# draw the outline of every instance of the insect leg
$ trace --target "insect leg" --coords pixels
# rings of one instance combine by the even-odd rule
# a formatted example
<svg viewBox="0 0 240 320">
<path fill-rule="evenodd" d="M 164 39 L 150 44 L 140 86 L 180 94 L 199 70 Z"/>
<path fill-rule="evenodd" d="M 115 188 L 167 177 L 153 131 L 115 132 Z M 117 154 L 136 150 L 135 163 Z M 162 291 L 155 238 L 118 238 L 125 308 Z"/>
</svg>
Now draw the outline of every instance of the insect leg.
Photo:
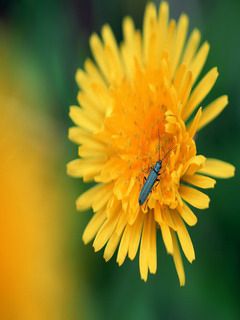
<svg viewBox="0 0 240 320">
<path fill-rule="evenodd" d="M 160 179 L 156 179 L 156 182 L 151 192 L 156 190 L 156 189 L 160 182 Z"/>
</svg>

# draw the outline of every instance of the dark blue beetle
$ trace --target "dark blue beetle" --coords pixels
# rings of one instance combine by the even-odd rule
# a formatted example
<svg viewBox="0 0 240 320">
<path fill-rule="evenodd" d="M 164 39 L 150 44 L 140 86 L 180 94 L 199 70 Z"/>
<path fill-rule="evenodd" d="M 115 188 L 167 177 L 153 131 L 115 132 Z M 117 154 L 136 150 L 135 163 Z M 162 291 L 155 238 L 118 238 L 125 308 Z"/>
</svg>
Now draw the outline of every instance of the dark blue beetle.
<svg viewBox="0 0 240 320">
<path fill-rule="evenodd" d="M 139 201 L 139 205 L 143 205 L 151 191 L 156 181 L 158 181 L 158 177 L 161 169 L 162 167 L 162 161 L 160 160 L 158 160 L 155 165 L 151 170 L 141 190 L 138 201 Z"/>
<path fill-rule="evenodd" d="M 170 148 L 167 153 L 166 153 L 162 159 L 163 160 L 158 160 L 155 164 L 155 166 L 151 168 L 150 172 L 140 192 L 139 198 L 138 201 L 140 206 L 144 204 L 152 190 L 154 185 L 156 181 L 159 181 L 158 177 L 160 174 L 160 169 L 161 171 L 163 161 L 165 160 L 170 153 L 170 152 L 176 148 L 176 144 L 174 147 Z M 159 152 L 159 159 L 160 157 L 160 150 Z"/>
</svg>

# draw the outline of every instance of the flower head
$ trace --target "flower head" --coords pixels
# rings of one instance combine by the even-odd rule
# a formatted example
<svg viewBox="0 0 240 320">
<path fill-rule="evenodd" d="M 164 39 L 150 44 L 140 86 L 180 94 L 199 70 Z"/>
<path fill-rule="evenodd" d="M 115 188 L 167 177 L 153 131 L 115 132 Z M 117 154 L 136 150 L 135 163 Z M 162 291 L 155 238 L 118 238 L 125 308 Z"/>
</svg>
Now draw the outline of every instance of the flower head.
<svg viewBox="0 0 240 320">
<path fill-rule="evenodd" d="M 95 62 L 87 58 L 83 70 L 78 71 L 76 77 L 80 90 L 78 97 L 79 106 L 70 107 L 70 116 L 76 126 L 69 129 L 69 138 L 80 145 L 78 154 L 80 158 L 68 163 L 68 174 L 77 177 L 82 177 L 84 181 L 94 181 L 98 184 L 81 195 L 77 200 L 77 208 L 82 211 L 92 207 L 94 214 L 83 234 L 85 244 L 94 239 L 93 246 L 96 252 L 105 246 L 104 255 L 105 260 L 109 260 L 117 249 L 117 261 L 120 266 L 127 256 L 133 260 L 139 248 L 139 262 L 141 278 L 147 281 L 148 271 L 155 274 L 157 267 L 156 232 L 160 229 L 167 252 L 172 255 L 181 286 L 186 282 L 178 241 L 187 259 L 191 262 L 195 259 L 194 249 L 185 224 L 192 226 L 196 224 L 197 219 L 190 206 L 202 209 L 209 207 L 209 197 L 194 187 L 205 189 L 214 187 L 215 181 L 212 177 L 227 178 L 234 175 L 234 167 L 227 163 L 197 154 L 195 134 L 218 115 L 228 103 L 227 96 L 221 96 L 204 108 L 199 107 L 205 97 L 212 88 L 218 76 L 217 68 L 213 68 L 197 83 L 197 79 L 205 63 L 210 45 L 206 42 L 200 46 L 200 32 L 195 28 L 187 40 L 188 17 L 183 13 L 177 22 L 169 19 L 169 8 L 167 2 L 162 2 L 158 11 L 153 3 L 147 4 L 143 26 L 143 33 L 135 29 L 132 19 L 128 17 L 123 20 L 123 41 L 119 48 L 109 25 L 102 26 L 102 40 L 95 34 L 91 35 L 90 43 Z M 162 163 L 158 178 L 154 183 L 143 205 L 139 205 L 139 196 L 147 177 L 158 160 Z"/>
</svg>

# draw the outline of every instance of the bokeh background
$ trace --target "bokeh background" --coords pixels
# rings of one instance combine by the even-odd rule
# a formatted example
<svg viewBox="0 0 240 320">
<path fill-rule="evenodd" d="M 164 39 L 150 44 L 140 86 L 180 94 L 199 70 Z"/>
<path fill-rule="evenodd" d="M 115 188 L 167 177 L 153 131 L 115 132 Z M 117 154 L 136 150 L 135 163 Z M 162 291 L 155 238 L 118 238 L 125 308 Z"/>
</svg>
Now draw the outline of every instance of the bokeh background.
<svg viewBox="0 0 240 320">
<path fill-rule="evenodd" d="M 76 103 L 77 87 L 74 79 L 76 69 L 82 66 L 85 58 L 90 55 L 88 39 L 93 30 L 99 32 L 105 21 L 110 23 L 119 41 L 122 37 L 121 22 L 124 15 L 131 15 L 140 29 L 146 1 L 140 0 L 85 0 L 44 0 L 40 1 L 20 0 L 0 0 L 0 7 L 0 261 L 0 320 L 45 320 L 146 319 L 240 319 L 240 250 L 239 169 L 234 179 L 218 181 L 217 187 L 209 192 L 212 199 L 210 209 L 198 213 L 199 223 L 189 231 L 195 245 L 197 259 L 191 266 L 185 261 L 187 280 L 185 288 L 180 288 L 171 258 L 166 254 L 159 236 L 158 243 L 158 273 L 146 283 L 140 280 L 137 260 L 132 263 L 128 261 L 119 269 L 114 259 L 106 264 L 102 257 L 102 252 L 95 254 L 90 245 L 84 246 L 80 237 L 92 212 L 76 213 L 74 202 L 78 194 L 88 187 L 79 180 L 66 177 L 66 163 L 77 155 L 77 148 L 67 140 L 67 130 L 71 123 L 68 117 L 68 105 Z M 171 16 L 177 18 L 183 10 L 190 16 L 191 29 L 196 26 L 202 31 L 203 39 L 210 41 L 211 49 L 205 71 L 216 64 L 220 69 L 220 77 L 207 101 L 224 93 L 229 93 L 230 104 L 222 115 L 213 123 L 202 131 L 197 138 L 200 153 L 232 162 L 238 169 L 240 160 L 240 106 L 239 83 L 240 57 L 240 0 L 183 0 L 170 0 Z"/>
</svg>

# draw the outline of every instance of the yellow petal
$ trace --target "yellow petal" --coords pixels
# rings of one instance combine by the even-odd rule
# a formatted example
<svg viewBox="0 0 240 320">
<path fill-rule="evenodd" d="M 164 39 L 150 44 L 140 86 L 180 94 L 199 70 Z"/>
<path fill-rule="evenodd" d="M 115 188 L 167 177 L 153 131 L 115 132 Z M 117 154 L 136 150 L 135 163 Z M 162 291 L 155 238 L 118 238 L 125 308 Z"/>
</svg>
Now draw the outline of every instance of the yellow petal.
<svg viewBox="0 0 240 320">
<path fill-rule="evenodd" d="M 161 231 L 164 244 L 168 254 L 173 254 L 173 245 L 171 233 L 170 229 L 167 224 L 163 223 L 159 226 L 161 227 Z"/>
<path fill-rule="evenodd" d="M 102 209 L 103 208 L 105 208 L 108 202 L 112 195 L 112 188 L 105 188 L 105 192 L 104 193 L 100 192 L 102 193 L 102 197 L 100 198 L 98 193 L 98 195 L 97 199 L 95 198 L 92 203 L 92 207 L 95 212 L 96 212 Z"/>
<path fill-rule="evenodd" d="M 199 108 L 193 120 L 190 124 L 188 131 L 190 137 L 193 138 L 199 126 L 199 123 L 201 119 L 202 113 L 202 108 Z"/>
<path fill-rule="evenodd" d="M 111 157 L 105 164 L 102 169 L 100 174 L 96 177 L 95 176 L 95 181 L 100 182 L 105 182 L 105 183 L 110 181 L 115 180 L 120 176 L 121 176 L 125 169 L 125 163 L 118 158 Z"/>
<path fill-rule="evenodd" d="M 134 24 L 134 23 L 131 17 L 125 17 L 123 21 L 123 25 L 122 25 L 124 37 L 124 41 L 128 44 L 131 45 L 134 38 L 135 29 Z"/>
<path fill-rule="evenodd" d="M 176 237 L 175 232 L 171 230 L 171 233 L 173 245 L 173 258 L 175 266 L 179 280 L 180 284 L 180 286 L 184 286 L 185 284 L 185 274 L 184 269 L 180 252 L 178 244 Z"/>
<path fill-rule="evenodd" d="M 91 135 L 90 133 L 86 131 L 81 128 L 77 127 L 71 127 L 70 129 L 69 127 L 68 134 L 68 138 L 72 141 L 78 144 L 81 144 L 82 142 L 82 136 L 84 140 L 84 136 L 89 137 L 91 137 Z"/>
<path fill-rule="evenodd" d="M 108 201 L 107 203 L 106 210 L 107 217 L 110 218 L 115 212 L 117 209 L 120 213 L 121 211 L 121 202 L 117 200 L 115 196 L 113 195 L 112 190 L 112 186 L 111 189 L 111 196 Z M 95 203 L 93 201 L 93 208 Z"/>
<path fill-rule="evenodd" d="M 212 88 L 215 83 L 218 76 L 218 73 L 217 68 L 212 68 L 203 78 L 198 84 L 193 91 L 187 104 L 183 109 L 183 118 L 186 119 L 188 118 L 199 104 L 206 96 Z"/>
<path fill-rule="evenodd" d="M 150 239 L 148 256 L 148 260 L 150 273 L 155 274 L 157 269 L 157 258 L 156 239 L 156 225 L 153 214 L 151 212 L 150 223 L 150 232 L 149 230 L 150 236 L 149 234 Z"/>
<path fill-rule="evenodd" d="M 189 71 L 187 72 L 181 87 L 179 91 L 179 99 L 180 99 L 182 103 L 182 107 L 181 108 L 185 105 L 187 100 L 188 100 L 192 87 L 192 73 Z"/>
<path fill-rule="evenodd" d="M 205 163 L 205 164 L 198 172 L 209 175 L 214 177 L 221 178 L 230 178 L 234 176 L 235 172 L 235 167 L 229 163 L 219 160 L 215 159 L 212 159 L 208 158 Z"/>
<path fill-rule="evenodd" d="M 174 80 L 174 86 L 178 93 L 179 93 L 181 87 L 186 75 L 187 69 L 186 65 L 182 63 L 178 68 L 175 75 Z"/>
<path fill-rule="evenodd" d="M 102 29 L 102 35 L 105 45 L 108 49 L 110 52 L 110 56 L 111 60 L 107 62 L 109 63 L 111 62 L 110 68 L 113 75 L 113 71 L 115 76 L 111 76 L 113 80 L 119 82 L 123 77 L 123 68 L 122 63 L 120 57 L 118 46 L 115 38 L 110 26 L 108 25 L 104 25 Z M 115 66 L 112 69 L 111 66 Z"/>
<path fill-rule="evenodd" d="M 186 186 L 181 185 L 179 191 L 182 198 L 187 202 L 193 206 L 199 209 L 205 209 L 209 207 L 209 202 L 210 200 L 208 196 L 200 191 Z"/>
<path fill-rule="evenodd" d="M 105 146 L 98 145 L 93 142 L 92 145 L 83 145 L 79 147 L 78 152 L 79 157 L 83 158 L 92 159 L 97 159 L 101 160 L 106 161 L 108 157 L 106 153 L 106 149 Z M 97 182 L 104 182 L 100 180 L 96 180 L 96 177 L 95 180 Z"/>
<path fill-rule="evenodd" d="M 90 81 L 89 77 L 85 71 L 81 69 L 77 69 L 77 71 L 75 77 L 77 84 L 81 90 L 82 89 L 83 91 L 87 91 L 87 89 L 89 89 L 91 85 L 91 79 Z"/>
<path fill-rule="evenodd" d="M 210 48 L 209 43 L 205 42 L 204 43 L 199 50 L 193 59 L 189 67 L 193 75 L 193 83 L 195 82 L 199 75 L 202 70 L 207 58 L 209 51 Z"/>
<path fill-rule="evenodd" d="M 185 41 L 187 33 L 189 21 L 188 22 L 188 17 L 184 14 L 182 14 L 179 19 L 177 26 L 176 33 L 176 42 L 174 47 L 173 60 L 171 64 L 171 70 L 173 76 L 178 65 L 179 61 L 182 51 Z"/>
<path fill-rule="evenodd" d="M 206 160 L 206 158 L 202 155 L 198 155 L 193 157 L 186 163 L 184 170 L 183 168 L 183 174 L 186 175 L 192 175 L 203 166 Z"/>
<path fill-rule="evenodd" d="M 140 191 L 139 186 L 139 184 L 135 184 L 132 189 L 130 195 L 128 210 L 129 210 L 128 221 L 129 224 L 132 225 L 134 223 L 139 212 L 139 205 L 138 200 Z"/>
<path fill-rule="evenodd" d="M 82 237 L 85 244 L 89 243 L 95 236 L 98 231 L 104 222 L 106 218 L 106 215 L 105 210 L 100 210 L 99 212 L 95 213 L 89 222 L 86 228 L 85 229 Z"/>
<path fill-rule="evenodd" d="M 81 94 L 85 96 L 87 96 L 87 102 L 89 106 L 91 105 L 100 112 L 106 115 L 107 115 L 112 107 L 111 105 L 112 101 L 107 87 L 100 82 L 98 81 L 94 81 L 82 70 L 78 70 L 76 74 L 76 80 L 80 88 L 82 88 Z"/>
<path fill-rule="evenodd" d="M 88 58 L 84 63 L 84 67 L 89 77 L 92 81 L 97 82 L 101 85 L 105 87 L 107 87 L 107 85 L 104 78 L 102 76 L 98 69 L 91 59 Z"/>
<path fill-rule="evenodd" d="M 119 265 L 120 266 L 123 264 L 127 255 L 129 247 L 129 243 L 131 234 L 131 227 L 128 225 L 127 225 L 124 231 L 120 244 L 117 257 L 117 262 Z"/>
<path fill-rule="evenodd" d="M 115 233 L 113 233 L 108 242 L 106 246 L 104 251 L 104 255 L 103 256 L 106 262 L 110 260 L 114 254 L 119 243 L 121 237 L 122 236 Z"/>
<path fill-rule="evenodd" d="M 121 212 L 119 220 L 115 230 L 114 231 L 107 244 L 104 251 L 104 257 L 105 261 L 109 261 L 112 257 L 117 247 L 119 242 L 122 235 L 122 233 L 126 225 L 126 214 L 123 212 Z"/>
<path fill-rule="evenodd" d="M 156 222 L 160 225 L 163 223 L 163 219 L 161 211 L 161 207 L 158 201 L 157 201 L 155 205 L 154 212 L 154 217 Z"/>
<path fill-rule="evenodd" d="M 93 179 L 100 171 L 104 164 L 105 163 L 101 160 L 90 159 L 92 160 L 75 159 L 77 160 L 70 161 L 67 165 L 67 173 L 70 175 L 74 177 L 83 177 L 85 182 Z"/>
<path fill-rule="evenodd" d="M 141 211 L 140 211 L 138 216 L 135 222 L 132 226 L 131 238 L 130 240 L 128 256 L 132 261 L 135 257 L 139 246 L 140 239 L 142 232 L 143 220 L 144 216 Z"/>
<path fill-rule="evenodd" d="M 74 131 L 75 136 L 78 140 L 79 143 L 88 147 L 89 147 L 101 150 L 106 150 L 106 144 L 101 141 L 99 141 L 96 135 L 88 133 L 80 128 L 77 128 L 71 128 L 71 129 L 75 129 Z M 105 151 L 106 153 L 108 152 L 106 151 Z M 69 134 L 71 133 L 70 131 Z M 80 130 L 77 130 L 78 129 Z"/>
<path fill-rule="evenodd" d="M 161 56 L 162 50 L 164 46 L 165 40 L 167 36 L 168 23 L 169 15 L 169 6 L 167 2 L 165 1 L 164 1 L 160 4 L 159 8 L 158 21 L 158 30 L 161 30 L 158 41 L 158 48 L 157 52 L 159 52 L 159 55 L 161 59 Z"/>
<path fill-rule="evenodd" d="M 223 110 L 227 105 L 228 103 L 228 97 L 225 95 L 218 98 L 208 105 L 203 111 L 202 116 L 199 123 L 198 130 L 202 129 L 205 126 L 216 118 Z"/>
<path fill-rule="evenodd" d="M 142 279 L 146 282 L 147 281 L 148 273 L 148 254 L 150 238 L 150 233 L 149 235 L 150 227 L 150 222 L 149 215 L 145 215 L 144 220 L 143 230 L 142 234 L 140 250 L 139 259 L 139 264 L 141 279 Z"/>
<path fill-rule="evenodd" d="M 178 207 L 177 209 L 179 213 L 186 223 L 190 226 L 192 226 L 196 224 L 197 222 L 197 218 L 196 216 L 189 207 L 190 206 L 186 205 L 183 201 L 183 205 Z"/>
<path fill-rule="evenodd" d="M 110 72 L 108 63 L 105 52 L 104 51 L 103 45 L 100 39 L 97 34 L 94 33 L 91 37 L 90 40 L 90 46 L 94 57 L 103 75 L 107 82 L 109 81 L 110 77 Z"/>
<path fill-rule="evenodd" d="M 76 106 L 71 106 L 69 115 L 73 122 L 77 125 L 86 130 L 86 131 L 95 132 L 99 129 L 100 125 L 100 123 L 97 123 L 97 120 L 92 118 L 89 114 L 89 113 L 84 112 L 82 109 Z"/>
<path fill-rule="evenodd" d="M 184 253 L 189 262 L 192 263 L 193 260 L 195 260 L 195 254 L 192 242 L 188 232 L 183 221 L 182 220 L 179 216 L 177 212 L 175 211 L 173 216 L 174 218 L 175 223 L 177 226 L 177 232 L 180 243 Z"/>
<path fill-rule="evenodd" d="M 105 143 L 99 140 L 97 136 L 79 127 L 71 127 L 70 129 L 69 127 L 68 135 L 69 139 L 78 144 L 86 144 L 86 145 L 91 147 L 92 148 L 103 149 L 104 147 L 106 151 L 107 150 L 106 145 Z"/>
<path fill-rule="evenodd" d="M 176 230 L 176 226 L 172 216 L 172 210 L 167 208 L 166 206 L 164 209 L 162 207 L 162 216 L 165 223 L 174 230 Z"/>
<path fill-rule="evenodd" d="M 89 209 L 92 205 L 94 201 L 97 201 L 102 198 L 102 197 L 109 189 L 110 188 L 109 185 L 105 185 L 99 184 L 91 188 L 78 197 L 76 204 L 78 210 L 83 211 Z"/>
<path fill-rule="evenodd" d="M 81 148 L 88 150 L 94 150 L 103 156 L 108 157 L 110 149 L 106 144 L 98 139 L 95 135 L 87 133 L 79 128 L 80 130 L 77 130 L 78 128 L 70 128 L 74 130 L 70 130 L 69 132 L 69 136 L 70 135 L 72 134 L 75 139 L 81 146 L 79 149 L 79 156 L 80 154 L 82 149 Z"/>
<path fill-rule="evenodd" d="M 78 69 L 75 76 L 76 81 L 80 89 L 83 89 L 80 91 L 86 93 L 92 88 L 90 87 L 94 84 L 98 84 L 98 85 L 107 89 L 106 83 L 104 79 L 96 67 L 90 59 L 87 59 L 85 63 L 85 67 L 86 71 L 82 70 L 83 69 Z M 99 105 L 95 104 L 95 108 Z"/>
<path fill-rule="evenodd" d="M 126 74 L 127 74 L 128 78 L 132 79 L 135 74 L 135 71 L 136 61 L 138 65 L 142 65 L 142 53 L 141 36 L 139 32 L 135 30 L 134 24 L 133 20 L 129 17 L 126 17 L 123 21 L 123 28 L 124 42 L 121 47 L 121 52 Z"/>
<path fill-rule="evenodd" d="M 89 98 L 89 95 L 82 91 L 80 91 L 77 96 L 77 98 L 78 102 L 82 109 L 83 110 L 87 112 L 85 113 L 89 113 L 91 114 L 91 118 L 98 124 L 103 122 L 105 117 L 104 111 L 99 103 L 97 104 Z"/>
<path fill-rule="evenodd" d="M 151 3 L 148 3 L 145 10 L 143 26 L 143 56 L 145 65 L 147 65 L 152 64 L 150 63 L 156 64 L 156 60 L 157 40 L 157 16 L 156 7 L 154 3 L 150 2 Z"/>
<path fill-rule="evenodd" d="M 124 174 L 122 174 L 115 182 L 113 192 L 117 199 L 122 200 L 126 195 L 126 193 L 128 189 L 129 183 L 129 179 L 128 175 Z"/>
<path fill-rule="evenodd" d="M 95 239 L 93 245 L 95 252 L 101 250 L 111 236 L 117 224 L 119 217 L 119 211 L 116 211 L 114 215 L 113 215 L 108 219 L 107 219 L 101 227 L 97 234 Z"/>
<path fill-rule="evenodd" d="M 213 179 L 212 178 L 197 174 L 193 174 L 195 175 L 187 175 L 182 178 L 185 182 L 189 182 L 188 183 L 201 188 L 205 189 L 209 188 L 213 188 L 215 185 L 216 181 Z"/>
<path fill-rule="evenodd" d="M 168 27 L 166 40 L 165 47 L 165 51 L 172 54 L 172 55 L 174 54 L 173 50 L 173 46 L 175 41 L 176 23 L 177 22 L 173 19 L 171 19 Z M 172 58 L 171 56 L 170 59 Z"/>
<path fill-rule="evenodd" d="M 194 29 L 191 34 L 187 43 L 182 60 L 186 65 L 189 65 L 191 62 L 195 54 L 198 47 L 200 41 L 201 35 L 198 29 Z"/>
</svg>

